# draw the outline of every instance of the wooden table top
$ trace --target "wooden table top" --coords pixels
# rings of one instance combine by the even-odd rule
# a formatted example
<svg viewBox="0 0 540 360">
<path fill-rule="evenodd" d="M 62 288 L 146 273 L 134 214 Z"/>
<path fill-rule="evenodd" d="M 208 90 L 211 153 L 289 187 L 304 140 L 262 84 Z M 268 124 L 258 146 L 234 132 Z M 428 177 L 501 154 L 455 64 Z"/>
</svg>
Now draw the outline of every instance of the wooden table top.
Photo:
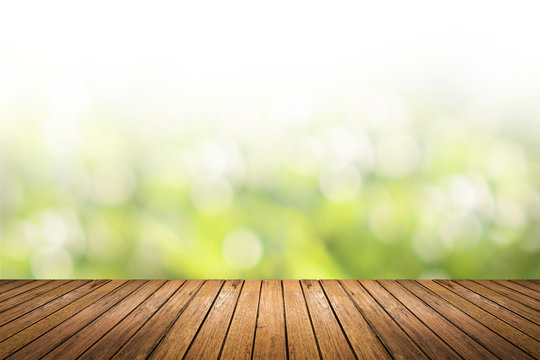
<svg viewBox="0 0 540 360">
<path fill-rule="evenodd" d="M 27 359 L 49 358 L 68 359 L 144 359 L 208 359 L 298 359 L 383 359 L 387 358 L 408 359 L 475 359 L 479 358 L 526 359 L 540 358 L 540 281 L 536 280 L 359 280 L 125 280 L 0 280 L 0 358 Z"/>
</svg>

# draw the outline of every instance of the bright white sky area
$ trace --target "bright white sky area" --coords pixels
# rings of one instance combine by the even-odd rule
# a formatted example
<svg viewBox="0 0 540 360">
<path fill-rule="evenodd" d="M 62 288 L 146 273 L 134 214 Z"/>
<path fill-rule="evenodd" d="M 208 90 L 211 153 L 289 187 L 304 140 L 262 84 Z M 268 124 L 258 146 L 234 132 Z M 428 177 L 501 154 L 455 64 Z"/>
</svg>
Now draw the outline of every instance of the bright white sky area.
<svg viewBox="0 0 540 360">
<path fill-rule="evenodd" d="M 537 1 L 350 1 L 292 1 L 160 1 L 144 2 L 122 1 L 11 1 L 0 4 L 0 105 L 16 100 L 39 101 L 73 112 L 97 100 L 110 102 L 128 117 L 146 110 L 159 117 L 180 121 L 200 121 L 207 112 L 228 123 L 232 117 L 239 121 L 255 121 L 263 107 L 286 124 L 309 116 L 311 104 L 359 98 L 366 93 L 418 93 L 420 98 L 433 90 L 456 95 L 472 103 L 488 105 L 507 103 L 538 109 L 540 86 L 539 6 Z"/>
</svg>

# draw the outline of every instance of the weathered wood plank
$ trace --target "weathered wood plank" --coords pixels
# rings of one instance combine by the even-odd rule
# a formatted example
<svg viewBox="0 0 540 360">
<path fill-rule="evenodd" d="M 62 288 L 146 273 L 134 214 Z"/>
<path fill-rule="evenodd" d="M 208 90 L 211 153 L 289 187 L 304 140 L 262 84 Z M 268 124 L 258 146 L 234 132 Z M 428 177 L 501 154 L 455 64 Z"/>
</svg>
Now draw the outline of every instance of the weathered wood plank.
<svg viewBox="0 0 540 360">
<path fill-rule="evenodd" d="M 287 332 L 288 350 L 289 359 L 316 359 L 320 357 L 318 347 L 313 330 L 311 320 L 307 309 L 305 300 L 299 280 L 283 280 L 283 286 L 285 313 L 285 319 Z"/>
<path fill-rule="evenodd" d="M 116 289 L 126 283 L 126 280 L 113 280 L 102 286 L 97 288 L 66 306 L 50 315 L 44 318 L 0 343 L 0 358 L 6 357 L 50 330 L 54 328 L 59 324 L 73 316 L 88 306 Z"/>
<path fill-rule="evenodd" d="M 538 299 L 532 298 L 506 286 L 505 286 L 494 281 L 478 280 L 473 281 L 492 290 L 497 292 L 518 302 L 534 310 L 540 314 L 540 302 Z"/>
<path fill-rule="evenodd" d="M 116 325 L 104 336 L 95 343 L 81 355 L 79 359 L 94 359 L 98 360 L 111 358 L 154 314 L 183 284 L 185 280 L 173 280 L 167 282 L 120 322 Z"/>
<path fill-rule="evenodd" d="M 420 349 L 402 330 L 366 290 L 362 287 L 358 281 L 354 280 L 344 280 L 340 281 L 344 288 L 360 310 L 366 319 L 370 324 L 390 353 L 394 358 L 407 359 L 426 359 L 427 357 Z"/>
<path fill-rule="evenodd" d="M 53 331 L 47 332 L 29 344 L 23 347 L 14 354 L 8 358 L 19 358 L 23 359 L 36 358 L 41 358 L 60 344 L 65 340 L 102 314 L 128 295 L 143 285 L 144 280 L 135 280 L 127 282 L 120 287 L 109 293 L 80 312 L 58 325 Z"/>
<path fill-rule="evenodd" d="M 386 311 L 394 320 L 409 336 L 430 358 L 437 359 L 462 359 L 459 355 L 443 341 L 430 329 L 426 326 L 402 304 L 378 283 L 373 280 L 361 280 L 360 282 L 364 287 Z"/>
<path fill-rule="evenodd" d="M 148 281 L 107 310 L 98 317 L 92 322 L 83 328 L 46 355 L 41 359 L 47 359 L 76 358 L 98 340 L 136 307 L 145 300 L 160 287 L 164 284 L 164 280 L 158 280 L 154 281 Z"/>
<path fill-rule="evenodd" d="M 447 289 L 443 286 L 431 280 L 418 280 L 419 283 L 464 312 L 490 329 L 503 337 L 526 352 L 533 357 L 540 358 L 540 343 L 534 339 L 484 310 Z"/>
<path fill-rule="evenodd" d="M 221 356 L 222 359 L 233 359 L 244 360 L 251 359 L 255 333 L 259 303 L 260 292 L 262 281 L 258 280 L 246 280 L 239 297 L 235 312 L 232 319 L 228 333 L 225 339 Z"/>
<path fill-rule="evenodd" d="M 207 280 L 196 295 L 196 301 L 191 301 L 173 324 L 168 330 L 160 342 L 151 354 L 150 358 L 155 359 L 177 359 L 183 357 L 207 314 L 215 299 L 223 285 L 223 280 Z"/>
<path fill-rule="evenodd" d="M 221 350 L 226 333 L 242 287 L 243 281 L 239 280 L 227 280 L 223 286 L 210 311 L 206 319 L 200 328 L 189 349 L 184 358 L 187 359 L 217 359 Z"/>
<path fill-rule="evenodd" d="M 281 283 L 279 280 L 263 280 L 260 297 L 259 309 L 257 319 L 253 355 L 253 359 L 286 359 L 287 355 L 284 312 L 283 303 L 283 297 Z"/>
<path fill-rule="evenodd" d="M 194 296 L 204 283 L 204 280 L 191 280 L 185 282 L 181 288 L 172 296 L 167 301 L 137 332 L 113 357 L 117 359 L 143 359 L 147 358 L 163 336 L 167 330 L 182 312 L 185 306 Z"/>
<path fill-rule="evenodd" d="M 459 309 L 427 289 L 414 280 L 398 280 L 399 283 L 420 298 L 431 307 L 473 338 L 494 354 L 501 358 L 508 359 L 532 359 L 532 357 L 517 347 L 512 344 L 503 337 L 467 315 Z"/>
<path fill-rule="evenodd" d="M 21 294 L 24 294 L 25 292 L 30 290 L 44 285 L 52 281 L 50 280 L 33 280 L 26 283 L 21 286 L 13 288 L 7 291 L 0 293 L 0 302 L 4 302 L 5 301 Z"/>
</svg>

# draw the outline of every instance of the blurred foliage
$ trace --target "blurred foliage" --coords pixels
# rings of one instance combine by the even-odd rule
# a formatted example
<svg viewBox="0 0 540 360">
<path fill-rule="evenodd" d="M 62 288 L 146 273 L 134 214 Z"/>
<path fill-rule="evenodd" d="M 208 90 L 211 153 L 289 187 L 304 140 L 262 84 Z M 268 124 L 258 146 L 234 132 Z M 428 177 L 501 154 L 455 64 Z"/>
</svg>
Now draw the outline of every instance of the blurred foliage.
<svg viewBox="0 0 540 360">
<path fill-rule="evenodd" d="M 139 122 L 118 114 L 106 104 L 96 104 L 73 118 L 59 116 L 39 107 L 29 111 L 24 103 L 1 110 L 1 276 L 5 278 L 249 278 L 540 278 L 540 172 L 539 149 L 524 129 L 510 122 L 492 126 L 471 120 L 466 113 L 442 117 L 432 109 L 406 102 L 385 108 L 365 106 L 348 113 L 338 106 L 331 111 L 312 111 L 309 121 L 291 125 L 241 124 L 245 131 L 227 123 L 200 122 L 199 126 L 183 126 L 150 118 Z"/>
</svg>

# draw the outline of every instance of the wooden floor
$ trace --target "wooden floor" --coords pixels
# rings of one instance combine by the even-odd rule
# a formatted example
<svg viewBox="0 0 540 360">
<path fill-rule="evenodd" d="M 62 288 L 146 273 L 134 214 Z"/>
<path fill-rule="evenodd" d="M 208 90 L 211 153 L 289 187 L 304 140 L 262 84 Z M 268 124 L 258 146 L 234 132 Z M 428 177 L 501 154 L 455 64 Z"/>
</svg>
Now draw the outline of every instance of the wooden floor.
<svg viewBox="0 0 540 360">
<path fill-rule="evenodd" d="M 524 359 L 540 358 L 540 280 L 503 280 L 462 280 L 458 281 L 438 280 L 380 280 L 320 280 L 245 280 L 167 280 L 0 280 L 0 358 L 27 359 L 49 358 L 68 359 L 143 359 L 215 358 L 236 359 L 264 358 L 271 359 L 325 359 L 386 358 L 409 359 L 475 359 L 479 358 Z"/>
</svg>

